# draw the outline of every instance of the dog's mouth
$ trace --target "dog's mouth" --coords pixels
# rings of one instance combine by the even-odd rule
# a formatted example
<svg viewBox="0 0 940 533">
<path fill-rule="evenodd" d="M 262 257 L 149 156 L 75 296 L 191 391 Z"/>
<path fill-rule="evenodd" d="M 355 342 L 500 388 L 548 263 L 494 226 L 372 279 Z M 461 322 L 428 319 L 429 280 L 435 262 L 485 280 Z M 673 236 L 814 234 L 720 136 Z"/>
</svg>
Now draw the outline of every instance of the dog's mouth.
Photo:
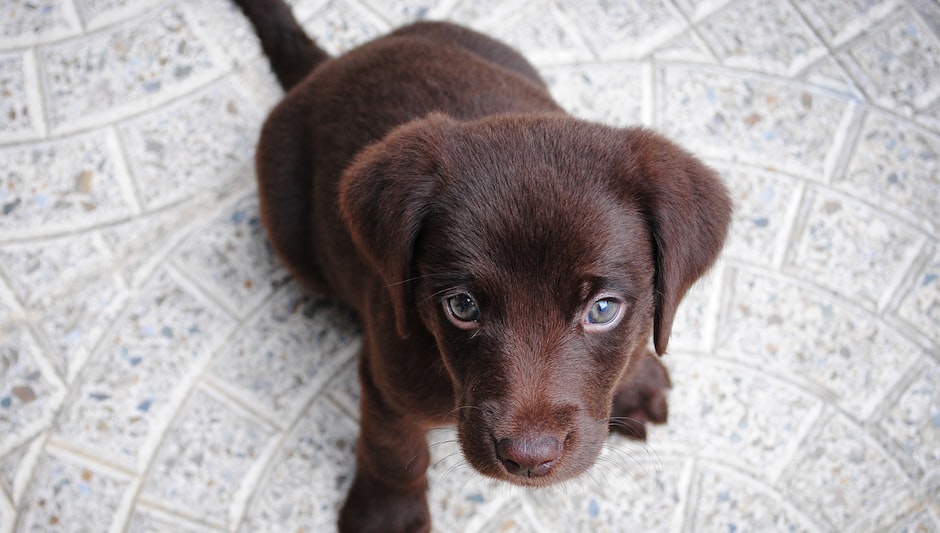
<svg viewBox="0 0 940 533">
<path fill-rule="evenodd" d="M 486 476 L 526 487 L 543 487 L 577 477 L 593 465 L 600 452 L 603 441 L 606 436 L 606 428 L 597 435 L 589 435 L 585 428 L 568 428 L 560 430 L 545 430 L 530 426 L 517 431 L 500 431 L 487 426 L 482 420 L 458 421 L 458 432 L 460 445 L 466 459 L 477 471 Z"/>
</svg>

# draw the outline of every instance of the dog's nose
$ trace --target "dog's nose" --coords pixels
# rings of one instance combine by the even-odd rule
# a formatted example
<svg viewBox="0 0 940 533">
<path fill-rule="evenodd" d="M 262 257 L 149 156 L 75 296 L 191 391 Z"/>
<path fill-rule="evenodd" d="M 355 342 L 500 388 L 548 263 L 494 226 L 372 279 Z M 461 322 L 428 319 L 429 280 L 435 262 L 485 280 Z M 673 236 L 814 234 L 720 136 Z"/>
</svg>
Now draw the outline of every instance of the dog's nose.
<svg viewBox="0 0 940 533">
<path fill-rule="evenodd" d="M 563 450 L 563 445 L 558 439 L 552 436 L 541 436 L 531 437 L 525 436 L 517 439 L 505 438 L 499 440 L 496 447 L 497 455 L 508 472 L 515 475 L 527 477 L 540 477 L 549 473 L 557 460 L 561 457 Z"/>
</svg>

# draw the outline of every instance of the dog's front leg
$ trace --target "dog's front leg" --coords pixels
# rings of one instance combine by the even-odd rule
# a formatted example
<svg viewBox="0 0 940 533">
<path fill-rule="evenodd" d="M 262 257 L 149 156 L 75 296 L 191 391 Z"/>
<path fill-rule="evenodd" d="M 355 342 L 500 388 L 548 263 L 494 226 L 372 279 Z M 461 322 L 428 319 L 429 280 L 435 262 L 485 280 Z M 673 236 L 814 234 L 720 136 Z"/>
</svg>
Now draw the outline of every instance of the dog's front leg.
<svg viewBox="0 0 940 533">
<path fill-rule="evenodd" d="M 374 381 L 369 365 L 370 355 L 366 344 L 360 362 L 361 401 L 360 433 L 356 451 L 357 464 L 354 481 L 340 514 L 339 528 L 341 532 L 426 532 L 430 530 L 430 519 L 426 496 L 427 481 L 425 475 L 429 462 L 429 456 L 424 427 L 420 418 L 396 411 Z"/>
<path fill-rule="evenodd" d="M 661 424 L 666 422 L 668 414 L 667 391 L 672 385 L 666 368 L 655 354 L 645 348 L 638 351 L 618 386 L 613 401 L 610 425 L 611 430 L 636 440 L 645 440 L 647 435 L 646 424 L 651 423 Z"/>
</svg>

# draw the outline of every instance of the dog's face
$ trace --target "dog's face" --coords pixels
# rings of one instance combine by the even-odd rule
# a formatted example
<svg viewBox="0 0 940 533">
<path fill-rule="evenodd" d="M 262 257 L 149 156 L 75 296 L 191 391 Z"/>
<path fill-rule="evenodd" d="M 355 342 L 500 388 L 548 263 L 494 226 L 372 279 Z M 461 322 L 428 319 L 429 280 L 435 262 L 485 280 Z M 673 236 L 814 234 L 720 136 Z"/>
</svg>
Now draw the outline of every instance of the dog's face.
<svg viewBox="0 0 940 533">
<path fill-rule="evenodd" d="M 675 307 L 690 284 L 712 261 L 723 239 L 726 220 L 727 198 L 710 171 L 668 141 L 646 132 L 615 130 L 559 116 L 496 118 L 462 124 L 434 116 L 401 128 L 356 160 L 341 183 L 341 206 L 357 244 L 387 282 L 401 335 L 421 326 L 434 336 L 455 393 L 455 413 L 462 450 L 470 463 L 483 474 L 525 485 L 542 485 L 573 477 L 593 464 L 606 437 L 613 395 L 632 354 L 644 346 L 654 328 L 657 351 L 664 350 Z"/>
</svg>

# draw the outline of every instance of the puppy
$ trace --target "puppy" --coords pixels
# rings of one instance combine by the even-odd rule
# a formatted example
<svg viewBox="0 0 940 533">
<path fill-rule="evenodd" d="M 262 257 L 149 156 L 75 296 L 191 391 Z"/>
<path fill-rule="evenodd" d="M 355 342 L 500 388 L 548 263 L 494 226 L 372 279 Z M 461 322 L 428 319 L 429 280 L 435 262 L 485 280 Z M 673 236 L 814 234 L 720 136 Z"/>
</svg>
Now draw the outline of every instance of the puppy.
<svg viewBox="0 0 940 533">
<path fill-rule="evenodd" d="M 333 60 L 313 43 L 280 0 L 236 0 L 254 26 L 275 73 L 287 93 L 263 125 L 256 162 L 263 221 L 275 251 L 292 274 L 312 291 L 334 295 L 355 308 L 364 328 L 360 361 L 361 415 L 356 474 L 338 521 L 341 531 L 429 531 L 430 520 L 426 499 L 427 429 L 455 422 L 464 457 L 481 474 L 525 486 L 543 486 L 578 476 L 594 463 L 610 428 L 638 439 L 645 436 L 644 422 L 665 422 L 668 373 L 646 347 L 651 335 L 656 353 L 665 353 L 676 308 L 689 286 L 709 268 L 723 247 L 732 209 L 727 191 L 712 170 L 661 135 L 642 129 L 617 129 L 571 118 L 554 102 L 534 68 L 516 51 L 479 33 L 447 23 L 419 23 L 402 28 Z"/>
</svg>

